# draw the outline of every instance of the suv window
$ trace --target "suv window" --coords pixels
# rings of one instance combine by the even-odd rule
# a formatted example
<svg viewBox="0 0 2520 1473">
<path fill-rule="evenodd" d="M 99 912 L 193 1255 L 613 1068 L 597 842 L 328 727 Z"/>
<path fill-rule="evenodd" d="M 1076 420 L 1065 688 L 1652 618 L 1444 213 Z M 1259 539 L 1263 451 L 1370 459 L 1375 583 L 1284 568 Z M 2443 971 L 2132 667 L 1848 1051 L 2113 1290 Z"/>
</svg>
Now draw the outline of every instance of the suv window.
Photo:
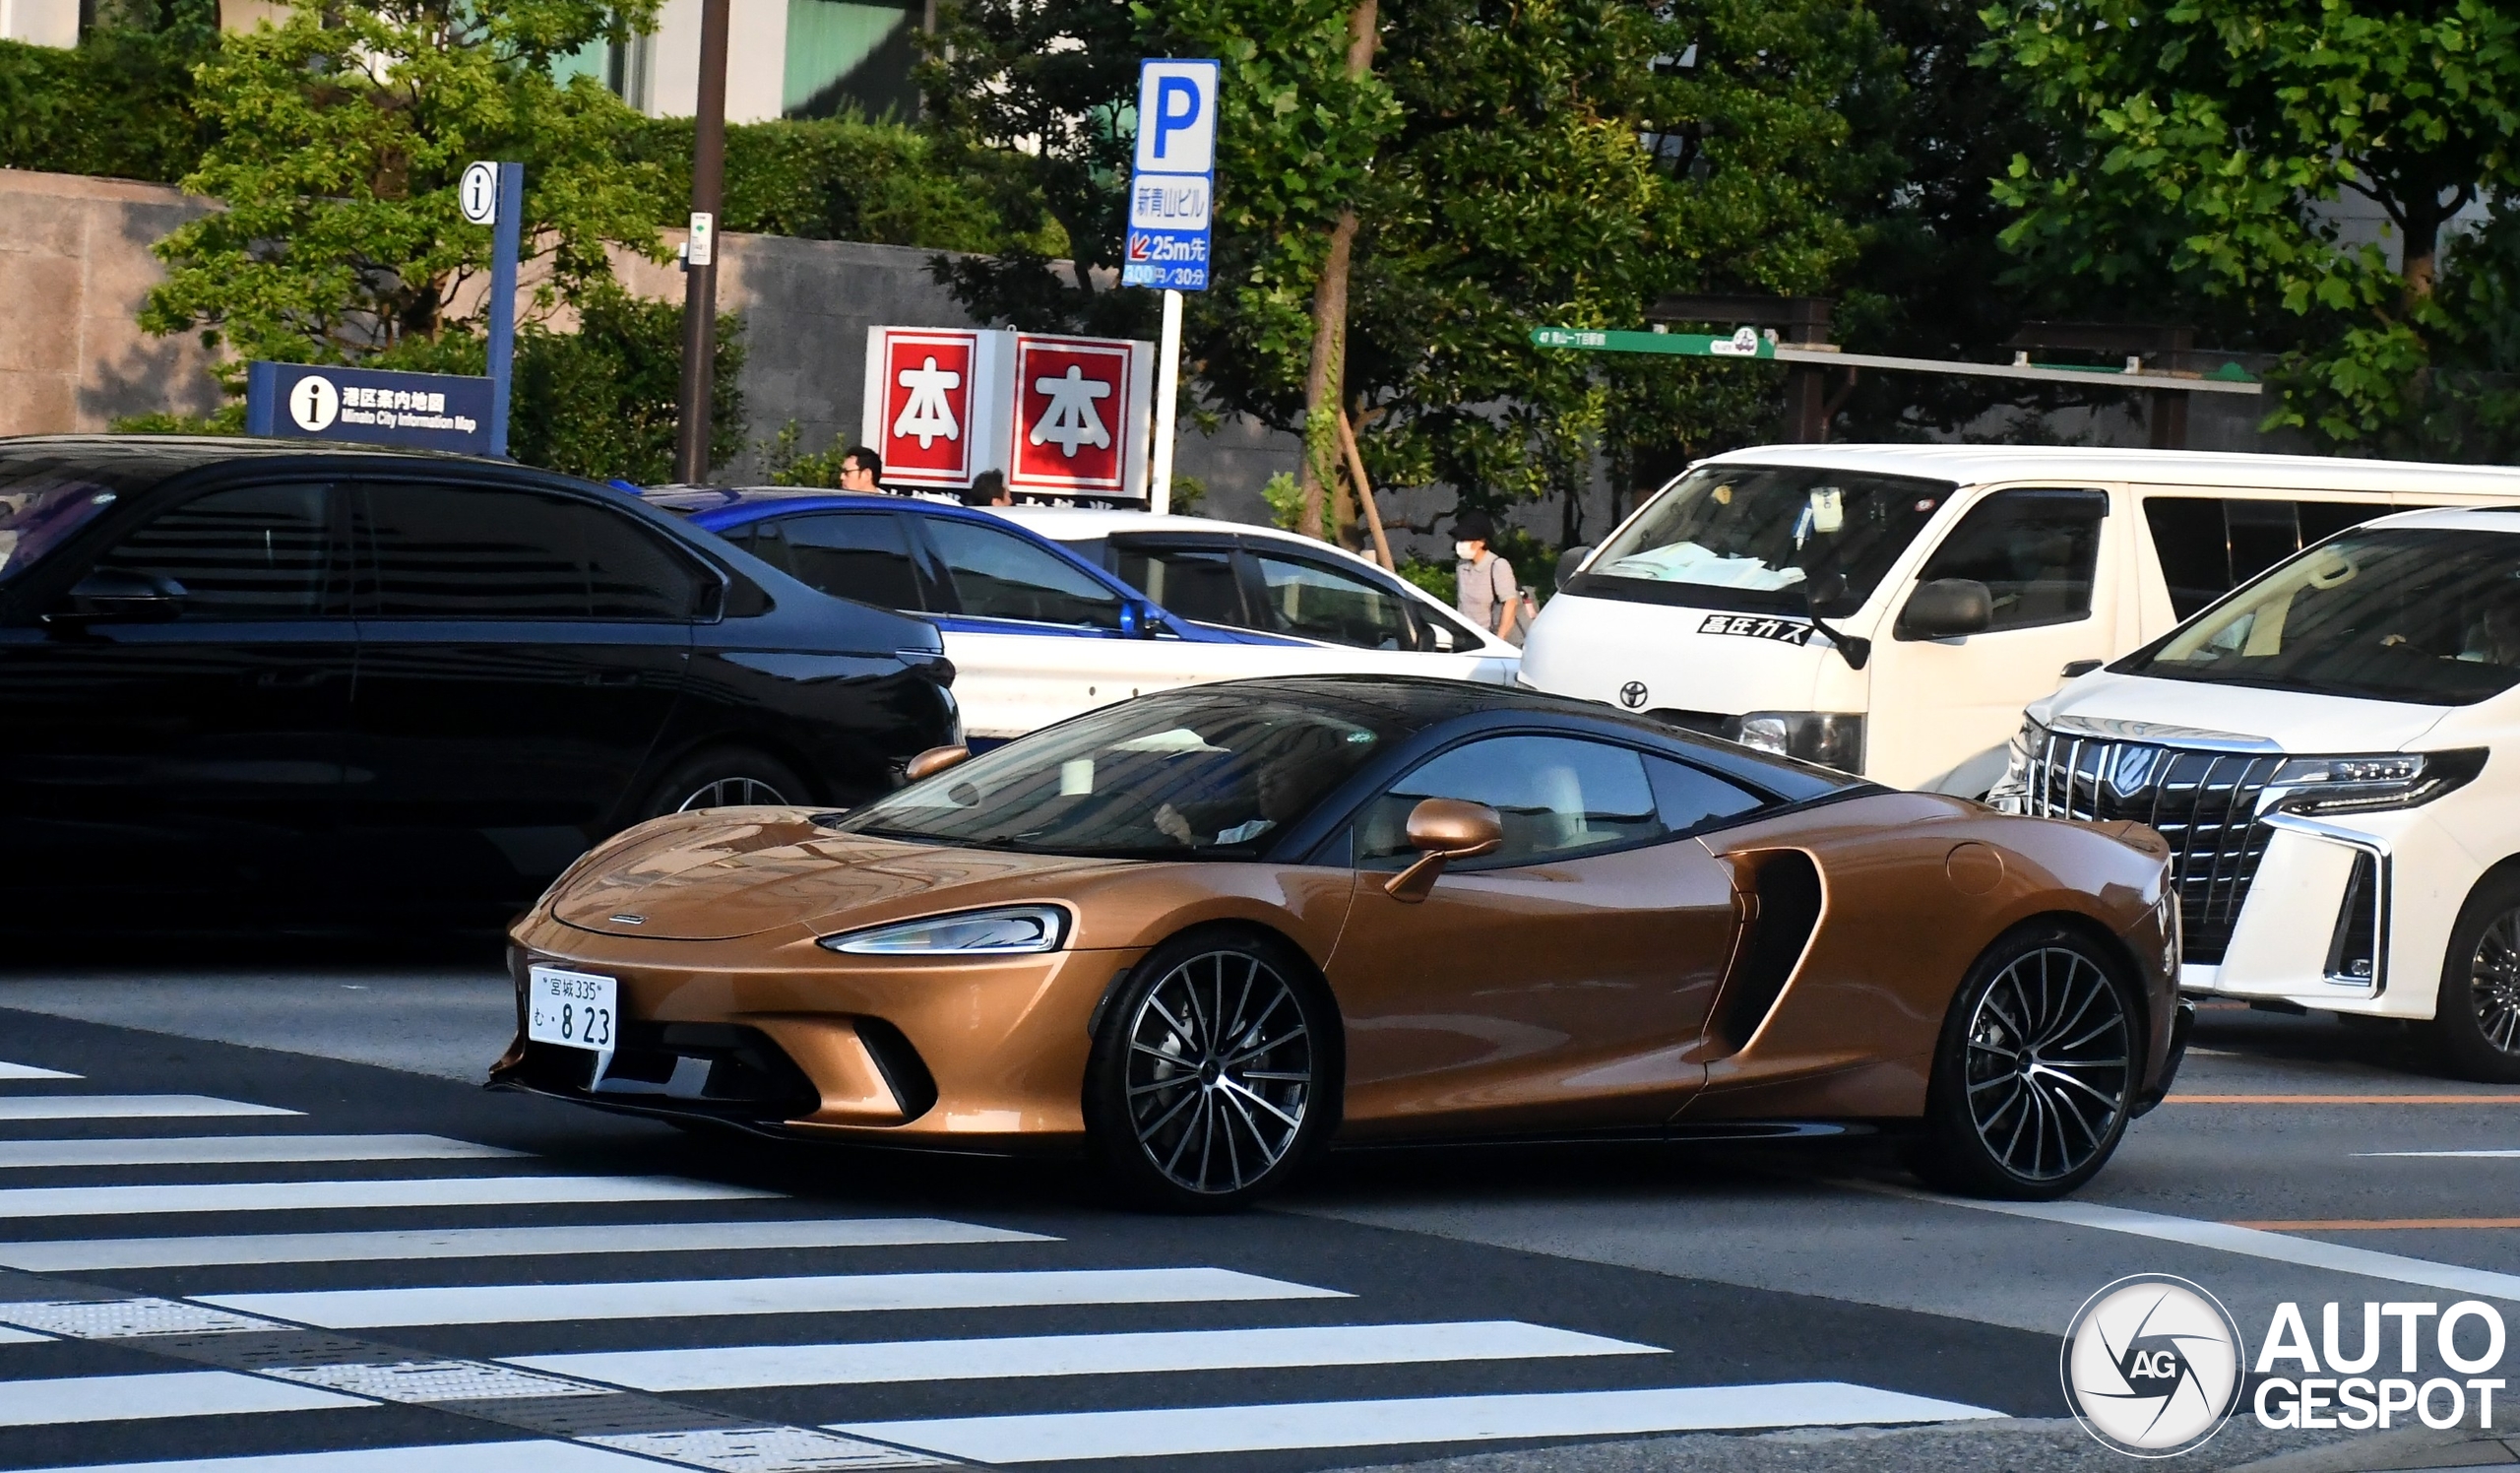
<svg viewBox="0 0 2520 1473">
<path fill-rule="evenodd" d="M 1988 632 L 2075 621 L 2090 616 L 2101 527 L 2108 508 L 2107 493 L 2098 490 L 2027 488 L 2000 491 L 1974 506 L 1928 560 L 1919 580 L 1971 579 L 1984 584 L 1992 596 L 1993 615 Z"/>
<path fill-rule="evenodd" d="M 1117 630 L 1122 601 L 1106 587 L 1055 555 L 1014 535 L 957 519 L 937 517 L 924 519 L 925 530 L 945 565 L 962 612 L 971 615 L 1082 626 Z"/>
<path fill-rule="evenodd" d="M 1263 627 L 1272 631 L 1367 649 L 1414 650 L 1418 644 L 1403 597 L 1354 574 L 1320 563 L 1265 551 L 1253 552 L 1265 591 Z"/>
<path fill-rule="evenodd" d="M 735 531 L 758 531 L 750 550 L 822 593 L 890 608 L 914 611 L 923 608 L 917 574 L 906 534 L 893 514 L 826 512 L 765 520 Z"/>
<path fill-rule="evenodd" d="M 1251 627 L 1230 549 L 1214 549 L 1125 542 L 1111 544 L 1114 574 L 1173 613 L 1193 620 L 1235 627 Z"/>
<path fill-rule="evenodd" d="M 2176 617 L 2182 621 L 2238 586 L 2308 545 L 2392 511 L 2387 503 L 2160 495 L 2144 497 L 2145 516 Z"/>
<path fill-rule="evenodd" d="M 363 488 L 363 533 L 371 561 L 365 607 L 375 617 L 688 621 L 699 611 L 705 587 L 696 569 L 645 528 L 609 508 L 536 490 L 416 481 L 370 483 Z"/>
<path fill-rule="evenodd" d="M 1373 801 L 1356 824 L 1355 857 L 1360 867 L 1397 867 L 1417 858 L 1405 832 L 1409 812 L 1424 798 L 1445 798 L 1486 803 L 1503 819 L 1503 842 L 1495 852 L 1452 866 L 1460 870 L 1543 864 L 1668 836 L 1643 754 L 1629 748 L 1568 736 L 1523 735 L 1478 739 L 1430 758 Z"/>
<path fill-rule="evenodd" d="M 191 621 L 312 618 L 324 613 L 325 586 L 332 559 L 329 484 L 299 483 L 235 487 L 200 496 L 159 514 L 101 555 L 95 567 L 170 580 L 185 593 L 182 617 Z"/>
</svg>

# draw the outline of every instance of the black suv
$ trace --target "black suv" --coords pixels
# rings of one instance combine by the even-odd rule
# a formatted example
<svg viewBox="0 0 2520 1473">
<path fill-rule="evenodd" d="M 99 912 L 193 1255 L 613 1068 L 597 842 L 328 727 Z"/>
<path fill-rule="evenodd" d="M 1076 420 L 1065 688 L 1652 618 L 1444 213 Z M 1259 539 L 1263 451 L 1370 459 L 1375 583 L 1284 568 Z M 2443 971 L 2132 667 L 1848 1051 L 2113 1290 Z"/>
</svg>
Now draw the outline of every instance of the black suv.
<svg viewBox="0 0 2520 1473">
<path fill-rule="evenodd" d="M 0 440 L 0 871 L 13 929 L 42 925 L 59 907 L 106 900 L 128 924 L 473 907 L 485 918 L 531 897 L 591 844 L 635 821 L 688 807 L 778 801 L 848 805 L 896 785 L 907 757 L 961 737 L 938 632 L 927 622 L 824 595 L 623 493 L 496 461 L 226 439 L 50 437 Z"/>
</svg>

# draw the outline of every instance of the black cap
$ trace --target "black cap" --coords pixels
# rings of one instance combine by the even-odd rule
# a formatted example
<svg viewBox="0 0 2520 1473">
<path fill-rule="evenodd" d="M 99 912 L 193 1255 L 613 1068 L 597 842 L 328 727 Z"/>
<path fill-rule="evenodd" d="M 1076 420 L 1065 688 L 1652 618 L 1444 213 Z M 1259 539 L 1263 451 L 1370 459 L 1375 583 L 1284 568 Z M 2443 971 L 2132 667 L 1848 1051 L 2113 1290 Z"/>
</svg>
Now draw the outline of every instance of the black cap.
<svg viewBox="0 0 2520 1473">
<path fill-rule="evenodd" d="M 1457 541 L 1492 542 L 1494 534 L 1491 520 L 1483 511 L 1470 510 L 1458 514 L 1453 525 L 1453 538 Z"/>
</svg>

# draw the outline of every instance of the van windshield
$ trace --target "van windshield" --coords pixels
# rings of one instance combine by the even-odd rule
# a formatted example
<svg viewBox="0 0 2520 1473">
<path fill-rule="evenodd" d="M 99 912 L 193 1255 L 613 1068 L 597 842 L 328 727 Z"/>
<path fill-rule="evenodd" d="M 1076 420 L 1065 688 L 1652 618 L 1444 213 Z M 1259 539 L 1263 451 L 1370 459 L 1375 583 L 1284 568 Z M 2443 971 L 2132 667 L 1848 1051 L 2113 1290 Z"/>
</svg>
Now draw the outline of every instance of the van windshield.
<svg viewBox="0 0 2520 1473">
<path fill-rule="evenodd" d="M 1834 574 L 1844 577 L 1844 588 L 1820 604 L 1822 615 L 1852 613 L 1956 487 L 1952 482 L 1810 468 L 1721 465 L 1697 468 L 1667 488 L 1609 542 L 1566 588 L 1569 593 L 1704 607 L 1802 613 L 1806 608 L 1804 585 Z"/>
<path fill-rule="evenodd" d="M 2126 673 L 2433 705 L 2471 705 L 2520 683 L 2520 535 L 2435 528 L 2405 527 L 2349 532 L 2273 568 L 2161 642 L 2112 668 Z"/>
</svg>

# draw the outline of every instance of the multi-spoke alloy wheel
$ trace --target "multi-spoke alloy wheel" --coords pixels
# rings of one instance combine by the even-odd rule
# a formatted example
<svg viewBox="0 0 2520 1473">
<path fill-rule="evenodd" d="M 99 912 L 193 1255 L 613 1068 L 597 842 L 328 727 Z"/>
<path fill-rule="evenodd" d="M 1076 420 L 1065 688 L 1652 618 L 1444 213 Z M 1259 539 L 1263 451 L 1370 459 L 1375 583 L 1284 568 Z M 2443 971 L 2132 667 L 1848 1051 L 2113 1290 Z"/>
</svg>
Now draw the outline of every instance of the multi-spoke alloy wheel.
<svg viewBox="0 0 2520 1473">
<path fill-rule="evenodd" d="M 2488 876 L 2469 897 L 2453 927 L 2445 958 L 2431 1030 L 2451 1069 L 2469 1078 L 2499 1083 L 2520 1083 L 2520 877 L 2507 872 Z"/>
<path fill-rule="evenodd" d="M 789 801 L 771 783 L 749 776 L 729 776 L 713 780 L 696 789 L 675 807 L 674 811 L 689 811 L 722 807 L 755 805 L 784 805 Z"/>
<path fill-rule="evenodd" d="M 1954 999 L 1929 1095 L 1925 1134 L 1917 1165 L 1935 1184 L 1993 1196 L 2048 1197 L 2067 1192 L 2095 1174 L 2121 1138 L 2140 1074 L 2141 1034 L 2127 991 L 2110 960 L 2077 933 L 2059 929 L 2010 936 L 1982 958 Z"/>
<path fill-rule="evenodd" d="M 1088 1117 L 1099 1150 L 1142 1197 L 1192 1210 L 1237 1207 L 1287 1176 L 1318 1130 L 1327 1042 L 1320 1008 L 1275 948 L 1237 939 L 1184 948 L 1163 948 L 1140 969 L 1139 982 L 1114 998 L 1103 1025 L 1088 1089 Z"/>
</svg>

